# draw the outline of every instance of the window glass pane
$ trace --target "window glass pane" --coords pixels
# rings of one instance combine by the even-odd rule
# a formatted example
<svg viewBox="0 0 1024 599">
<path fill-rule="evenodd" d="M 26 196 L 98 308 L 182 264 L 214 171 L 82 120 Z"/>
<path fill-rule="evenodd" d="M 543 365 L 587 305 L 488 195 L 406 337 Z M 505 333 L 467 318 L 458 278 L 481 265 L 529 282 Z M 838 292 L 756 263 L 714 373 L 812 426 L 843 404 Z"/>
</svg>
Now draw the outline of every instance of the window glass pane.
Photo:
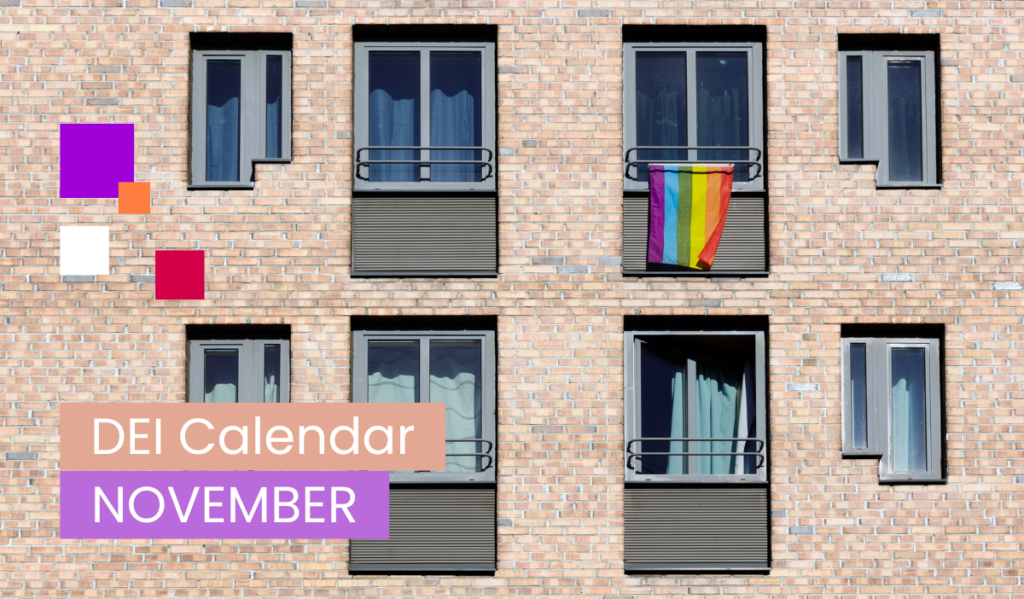
<svg viewBox="0 0 1024 599">
<path fill-rule="evenodd" d="M 688 146 L 687 122 L 686 52 L 636 52 L 636 146 Z M 631 160 L 663 160 L 667 162 L 687 159 L 687 152 L 683 150 L 643 150 L 630 155 Z M 641 181 L 647 181 L 649 177 L 648 167 L 641 164 L 630 171 Z"/>
<path fill-rule="evenodd" d="M 430 146 L 482 146 L 481 52 L 430 52 Z M 430 167 L 430 180 L 434 182 L 460 181 L 464 182 L 481 181 L 482 169 L 481 165 L 438 164 Z M 482 151 L 435 150 L 431 152 L 431 160 L 481 160 Z"/>
<path fill-rule="evenodd" d="M 281 368 L 281 345 L 277 344 L 271 345 L 269 344 L 264 346 L 264 389 L 263 398 L 265 403 L 280 403 Z"/>
<path fill-rule="evenodd" d="M 696 376 L 696 437 L 701 438 L 746 439 L 755 437 L 753 393 L 747 393 L 742 367 L 717 363 L 698 362 Z M 707 456 L 697 456 L 696 461 L 698 474 L 718 474 L 753 473 L 756 462 L 727 454 L 744 451 L 754 451 L 752 442 L 726 441 L 704 441 L 696 443 L 696 452 L 718 454 Z"/>
<path fill-rule="evenodd" d="M 847 158 L 864 158 L 863 145 L 863 85 L 862 56 L 848 56 L 846 63 L 846 96 L 847 140 Z"/>
<path fill-rule="evenodd" d="M 205 349 L 204 354 L 204 400 L 208 403 L 236 403 L 238 399 L 239 361 L 239 349 Z"/>
<path fill-rule="evenodd" d="M 697 108 L 697 140 L 699 146 L 749 146 L 748 74 L 747 52 L 698 52 L 696 60 Z M 727 162 L 739 160 L 750 160 L 751 152 L 744 150 L 735 151 L 706 150 L 698 152 L 699 160 L 713 162 Z M 749 181 L 749 166 L 744 164 L 737 164 L 734 173 L 734 182 Z"/>
<path fill-rule="evenodd" d="M 368 401 L 373 402 L 400 403 L 413 403 L 419 400 L 419 366 L 420 345 L 418 340 L 401 341 L 383 340 L 370 340 L 368 344 Z"/>
<path fill-rule="evenodd" d="M 922 102 L 921 73 L 922 63 L 918 61 L 888 61 L 887 66 L 888 108 L 888 143 L 889 177 L 890 181 L 923 181 L 922 128 Z"/>
<path fill-rule="evenodd" d="M 686 397 L 687 383 L 685 355 L 647 343 L 642 343 L 640 351 L 640 438 L 681 439 L 687 437 L 687 406 Z M 688 472 L 686 457 L 682 455 L 649 455 L 635 460 L 637 472 L 648 474 L 684 474 Z M 643 441 L 633 444 L 633 451 L 665 453 L 681 453 L 687 451 L 685 441 Z"/>
<path fill-rule="evenodd" d="M 208 60 L 207 66 L 206 165 L 206 181 L 239 181 L 239 173 L 241 61 L 237 60 Z"/>
<path fill-rule="evenodd" d="M 281 151 L 282 87 L 283 78 L 282 67 L 282 55 L 268 55 L 266 66 L 266 146 L 265 150 L 267 158 L 281 158 Z"/>
<path fill-rule="evenodd" d="M 431 340 L 430 345 L 430 382 L 429 395 L 431 403 L 445 403 L 446 439 L 479 439 L 483 437 L 482 416 L 482 349 L 480 340 Z M 479 457 L 453 454 L 481 453 L 485 447 L 480 442 L 446 443 L 446 472 L 474 472 L 482 470 L 486 460 Z"/>
<path fill-rule="evenodd" d="M 925 353 L 924 348 L 893 348 L 891 351 L 893 451 L 894 471 L 923 471 L 927 469 L 926 454 L 926 420 Z"/>
<path fill-rule="evenodd" d="M 852 412 L 853 448 L 866 449 L 868 445 L 868 422 L 866 394 L 866 345 L 861 343 L 850 344 L 850 381 L 848 382 L 850 395 L 850 408 Z"/>
<path fill-rule="evenodd" d="M 371 146 L 420 146 L 420 52 L 369 52 L 369 142 Z M 371 181 L 420 181 L 419 164 L 378 164 L 370 166 L 369 177 Z M 399 161 L 419 160 L 419 152 L 412 150 L 377 150 L 369 152 L 370 159 Z"/>
</svg>

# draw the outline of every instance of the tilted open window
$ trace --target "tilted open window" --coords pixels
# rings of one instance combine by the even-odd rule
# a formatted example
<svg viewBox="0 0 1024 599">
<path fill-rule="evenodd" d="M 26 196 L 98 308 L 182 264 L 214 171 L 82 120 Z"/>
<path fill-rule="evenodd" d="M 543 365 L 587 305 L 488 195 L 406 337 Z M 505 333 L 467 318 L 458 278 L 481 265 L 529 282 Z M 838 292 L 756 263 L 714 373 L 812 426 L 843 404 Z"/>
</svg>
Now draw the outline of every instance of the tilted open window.
<svg viewBox="0 0 1024 599">
<path fill-rule="evenodd" d="M 938 339 L 845 337 L 842 341 L 843 357 L 843 450 L 846 457 L 880 457 L 880 481 L 890 483 L 915 483 L 944 482 L 942 471 L 941 386 L 940 345 Z"/>
<path fill-rule="evenodd" d="M 216 43 L 203 45 L 192 52 L 191 147 L 190 189 L 253 188 L 254 162 L 289 162 L 291 158 L 291 50 L 282 48 L 279 40 L 266 49 L 255 47 L 252 36 L 241 34 L 236 38 L 229 35 L 216 34 L 214 39 L 239 49 L 216 49 Z M 193 38 L 194 42 L 203 40 L 202 35 Z"/>
<path fill-rule="evenodd" d="M 443 403 L 446 408 L 446 469 L 442 472 L 391 472 L 391 534 L 388 540 L 352 540 L 350 570 L 354 572 L 494 572 L 496 556 L 496 519 L 495 458 L 496 454 L 495 351 L 493 331 L 355 331 L 354 336 L 354 400 L 360 402 L 405 403 Z"/>
<path fill-rule="evenodd" d="M 759 331 L 699 332 L 630 331 L 626 333 L 626 512 L 625 560 L 627 572 L 767 570 L 768 564 L 767 428 L 764 333 Z"/>
</svg>

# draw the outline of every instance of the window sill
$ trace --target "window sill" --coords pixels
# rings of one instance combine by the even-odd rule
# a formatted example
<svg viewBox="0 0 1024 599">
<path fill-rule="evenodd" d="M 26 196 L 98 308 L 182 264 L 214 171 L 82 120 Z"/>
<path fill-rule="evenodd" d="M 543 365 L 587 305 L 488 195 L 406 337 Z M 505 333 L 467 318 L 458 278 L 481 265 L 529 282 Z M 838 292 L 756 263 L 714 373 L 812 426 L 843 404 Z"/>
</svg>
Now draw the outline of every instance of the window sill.
<svg viewBox="0 0 1024 599">
<path fill-rule="evenodd" d="M 770 275 L 770 271 L 701 271 L 679 270 L 651 271 L 623 270 L 623 276 L 630 277 L 692 277 L 715 278 L 727 277 L 736 278 L 765 278 Z"/>
<path fill-rule="evenodd" d="M 720 485 L 727 486 L 768 486 L 767 478 L 760 475 L 643 475 L 627 476 L 624 483 L 630 486 L 643 487 L 659 485 L 692 486 L 696 487 Z"/>
<path fill-rule="evenodd" d="M 931 189 L 942 190 L 942 184 L 918 184 L 904 183 L 896 184 L 892 183 L 886 184 L 876 184 L 876 189 L 881 190 L 899 190 L 922 189 Z"/>
<path fill-rule="evenodd" d="M 879 483 L 881 485 L 915 485 L 948 484 L 948 480 L 944 478 L 930 478 L 908 479 L 886 479 L 880 478 Z"/>
<path fill-rule="evenodd" d="M 423 279 L 456 278 L 464 279 L 475 278 L 496 278 L 499 274 L 495 271 L 468 271 L 464 272 L 456 271 L 422 271 L 414 272 L 392 271 L 364 271 L 352 270 L 350 274 L 351 278 L 373 278 L 396 279 Z"/>
<path fill-rule="evenodd" d="M 688 563 L 684 564 L 669 562 L 640 562 L 631 564 L 626 564 L 624 569 L 627 575 L 674 574 L 697 574 L 702 573 L 735 574 L 770 573 L 770 566 L 766 563 L 736 564 L 730 563 Z"/>
<path fill-rule="evenodd" d="M 187 190 L 191 191 L 194 190 L 253 190 L 255 187 L 255 183 L 245 184 L 210 183 L 205 184 L 195 184 L 187 186 Z"/>
<path fill-rule="evenodd" d="M 356 574 L 393 575 L 426 573 L 433 574 L 445 574 L 487 576 L 493 576 L 496 570 L 496 563 L 480 563 L 448 564 L 417 564 L 413 563 L 405 564 L 349 564 L 349 573 Z"/>
</svg>

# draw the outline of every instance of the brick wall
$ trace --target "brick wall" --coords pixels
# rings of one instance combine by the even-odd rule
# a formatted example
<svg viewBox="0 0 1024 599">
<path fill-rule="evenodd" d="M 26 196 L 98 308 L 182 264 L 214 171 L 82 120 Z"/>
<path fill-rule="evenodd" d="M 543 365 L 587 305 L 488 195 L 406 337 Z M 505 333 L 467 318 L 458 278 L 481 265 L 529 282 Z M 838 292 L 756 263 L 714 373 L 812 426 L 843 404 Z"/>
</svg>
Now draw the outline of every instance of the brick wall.
<svg viewBox="0 0 1024 599">
<path fill-rule="evenodd" d="M 1020 592 L 1024 522 L 1024 290 L 1024 174 L 1024 1 L 615 1 L 323 0 L 0 0 L 0 453 L 0 596 L 144 596 L 621 595 L 942 595 L 1007 597 Z M 485 314 L 498 317 L 498 571 L 494 577 L 349 576 L 346 542 L 60 541 L 57 536 L 59 462 L 58 401 L 184 401 L 186 323 L 284 323 L 292 325 L 292 401 L 349 401 L 351 315 Z M 623 319 L 624 315 L 768 315 L 773 570 L 765 576 L 625 576 L 623 572 Z M 485 23 L 498 25 L 500 275 L 495 279 L 350 279 L 353 23 Z M 771 276 L 757 279 L 624 278 L 621 273 L 621 26 L 647 23 L 766 25 Z M 840 434 L 840 325 L 854 323 L 944 323 L 947 485 L 880 487 L 876 460 L 842 460 Z M 190 38 L 192 31 L 280 31 L 293 33 L 293 162 L 257 165 L 256 191 L 186 191 Z M 941 37 L 942 190 L 875 190 L 874 166 L 837 164 L 837 33 L 938 33 Z M 153 183 L 152 215 L 118 215 L 115 200 L 61 200 L 58 191 L 58 124 L 73 122 L 131 122 L 137 127 L 136 179 Z M 59 277 L 57 232 L 62 223 L 110 226 L 112 274 L 79 281 Z M 183 248 L 207 250 L 207 300 L 194 302 L 153 301 L 154 250 Z"/>
</svg>

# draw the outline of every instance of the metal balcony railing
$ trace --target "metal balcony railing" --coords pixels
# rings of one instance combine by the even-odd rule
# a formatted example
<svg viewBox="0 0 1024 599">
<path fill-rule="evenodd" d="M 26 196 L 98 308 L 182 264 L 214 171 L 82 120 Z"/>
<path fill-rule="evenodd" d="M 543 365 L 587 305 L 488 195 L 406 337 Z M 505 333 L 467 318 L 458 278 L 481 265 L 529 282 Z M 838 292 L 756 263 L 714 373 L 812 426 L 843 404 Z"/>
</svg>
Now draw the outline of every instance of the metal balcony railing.
<svg viewBox="0 0 1024 599">
<path fill-rule="evenodd" d="M 479 183 L 494 175 L 493 153 L 490 148 L 479 146 L 369 146 L 360 148 L 355 152 L 356 168 L 355 173 L 357 178 L 364 181 L 371 181 L 370 177 L 362 175 L 361 168 L 381 164 L 404 164 L 417 165 L 421 168 L 436 165 L 473 165 L 481 167 L 481 177 Z M 486 153 L 486 160 L 452 160 L 423 158 L 402 160 L 361 158 L 363 152 L 371 152 L 373 151 L 477 151 Z M 425 178 L 421 177 L 419 181 L 430 182 L 429 177 Z M 486 167 L 486 174 L 484 174 L 484 167 Z"/>
<path fill-rule="evenodd" d="M 765 444 L 762 439 L 748 437 L 720 438 L 695 438 L 691 437 L 675 438 L 663 438 L 641 437 L 629 441 L 626 445 L 626 469 L 635 469 L 635 460 L 644 456 L 682 456 L 686 457 L 695 456 L 756 456 L 758 460 L 756 468 L 762 468 L 765 462 L 764 449 Z M 755 451 L 739 451 L 725 452 L 721 451 L 699 452 L 654 452 L 634 451 L 633 444 L 644 442 L 737 442 L 745 445 L 749 442 L 755 442 Z"/>
<path fill-rule="evenodd" d="M 456 453 L 445 453 L 446 457 L 466 457 L 487 458 L 487 465 L 481 468 L 480 472 L 486 471 L 492 467 L 494 462 L 493 453 L 494 443 L 488 439 L 476 438 L 465 438 L 461 439 L 446 439 L 446 443 L 485 443 L 487 447 L 484 452 Z"/>
<path fill-rule="evenodd" d="M 636 146 L 628 149 L 625 153 L 625 176 L 631 180 L 639 181 L 638 177 L 630 174 L 630 169 L 635 168 L 639 176 L 639 165 L 643 165 L 655 163 L 682 164 L 706 164 L 710 162 L 720 162 L 732 164 L 744 164 L 757 168 L 753 173 L 748 174 L 748 180 L 754 180 L 762 174 L 762 152 L 759 148 L 751 146 Z M 748 151 L 748 159 L 752 151 L 754 154 L 753 159 L 743 160 L 712 159 L 696 160 L 685 160 L 664 158 L 660 159 L 642 159 L 636 158 L 630 161 L 630 155 L 635 152 L 644 151 L 659 151 Z"/>
</svg>

